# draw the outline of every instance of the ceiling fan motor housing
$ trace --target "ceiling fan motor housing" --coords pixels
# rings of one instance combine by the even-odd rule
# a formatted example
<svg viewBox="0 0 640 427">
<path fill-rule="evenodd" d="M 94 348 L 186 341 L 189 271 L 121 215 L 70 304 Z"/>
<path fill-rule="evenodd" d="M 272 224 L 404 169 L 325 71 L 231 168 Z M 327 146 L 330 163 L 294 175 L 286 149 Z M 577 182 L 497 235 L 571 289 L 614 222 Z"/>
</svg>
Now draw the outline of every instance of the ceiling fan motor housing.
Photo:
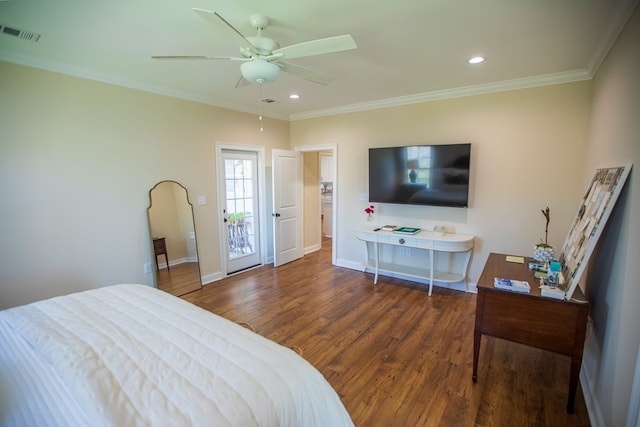
<svg viewBox="0 0 640 427">
<path fill-rule="evenodd" d="M 275 41 L 267 37 L 259 36 L 245 38 L 253 45 L 255 52 L 261 55 L 267 56 L 272 54 L 273 50 L 277 49 L 281 46 Z M 254 53 L 250 49 L 244 48 L 252 57 Z"/>
</svg>

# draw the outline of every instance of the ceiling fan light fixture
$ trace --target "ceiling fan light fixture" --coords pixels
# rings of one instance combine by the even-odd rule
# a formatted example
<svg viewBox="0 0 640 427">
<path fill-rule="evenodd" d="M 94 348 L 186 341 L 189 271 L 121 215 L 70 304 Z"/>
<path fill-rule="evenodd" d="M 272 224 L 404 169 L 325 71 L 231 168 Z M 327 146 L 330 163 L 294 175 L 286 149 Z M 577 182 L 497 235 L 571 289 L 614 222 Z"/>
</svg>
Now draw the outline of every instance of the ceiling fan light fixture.
<svg viewBox="0 0 640 427">
<path fill-rule="evenodd" d="M 263 59 L 255 59 L 251 61 L 245 62 L 241 65 L 241 75 L 247 80 L 256 83 L 267 83 L 276 80 L 279 75 L 280 68 L 276 65 Z"/>
</svg>

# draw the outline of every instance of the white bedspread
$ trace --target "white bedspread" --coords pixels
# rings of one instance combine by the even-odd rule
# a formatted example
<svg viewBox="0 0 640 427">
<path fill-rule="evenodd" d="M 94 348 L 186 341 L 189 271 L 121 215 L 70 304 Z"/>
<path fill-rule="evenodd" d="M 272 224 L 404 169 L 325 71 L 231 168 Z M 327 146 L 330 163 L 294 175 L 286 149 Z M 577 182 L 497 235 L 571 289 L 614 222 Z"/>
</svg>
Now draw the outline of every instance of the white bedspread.
<svg viewBox="0 0 640 427">
<path fill-rule="evenodd" d="M 60 297 L 6 310 L 0 312 L 0 425 L 65 425 L 158 426 L 169 425 L 220 426 L 352 426 L 352 421 L 334 390 L 316 369 L 292 351 L 238 325 L 173 296 L 144 285 L 117 285 Z"/>
</svg>

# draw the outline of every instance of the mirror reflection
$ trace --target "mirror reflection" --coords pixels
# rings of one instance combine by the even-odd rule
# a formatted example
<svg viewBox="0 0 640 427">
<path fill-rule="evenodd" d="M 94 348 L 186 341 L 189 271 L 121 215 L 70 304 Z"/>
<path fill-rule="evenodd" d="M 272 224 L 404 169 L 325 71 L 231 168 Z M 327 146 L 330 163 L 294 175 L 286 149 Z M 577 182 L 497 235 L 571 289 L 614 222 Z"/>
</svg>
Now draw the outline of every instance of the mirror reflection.
<svg viewBox="0 0 640 427">
<path fill-rule="evenodd" d="M 189 202 L 186 188 L 174 181 L 161 181 L 149 191 L 150 205 L 147 211 L 153 251 L 156 283 L 157 288 L 178 296 L 201 288 L 201 278 L 198 260 L 196 237 L 192 205 Z"/>
</svg>

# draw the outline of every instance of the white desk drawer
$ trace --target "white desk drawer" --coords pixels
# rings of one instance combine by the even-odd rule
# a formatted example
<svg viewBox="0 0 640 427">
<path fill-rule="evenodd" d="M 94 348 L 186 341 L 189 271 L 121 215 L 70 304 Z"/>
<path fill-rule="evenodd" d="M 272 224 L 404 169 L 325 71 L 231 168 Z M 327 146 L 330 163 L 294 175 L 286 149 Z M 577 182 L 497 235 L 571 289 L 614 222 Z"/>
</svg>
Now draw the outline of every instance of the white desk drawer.
<svg viewBox="0 0 640 427">
<path fill-rule="evenodd" d="M 411 247 L 416 247 L 417 241 L 415 238 L 402 235 L 398 235 L 397 234 L 389 236 L 389 244 L 397 245 L 401 245 Z"/>
</svg>

